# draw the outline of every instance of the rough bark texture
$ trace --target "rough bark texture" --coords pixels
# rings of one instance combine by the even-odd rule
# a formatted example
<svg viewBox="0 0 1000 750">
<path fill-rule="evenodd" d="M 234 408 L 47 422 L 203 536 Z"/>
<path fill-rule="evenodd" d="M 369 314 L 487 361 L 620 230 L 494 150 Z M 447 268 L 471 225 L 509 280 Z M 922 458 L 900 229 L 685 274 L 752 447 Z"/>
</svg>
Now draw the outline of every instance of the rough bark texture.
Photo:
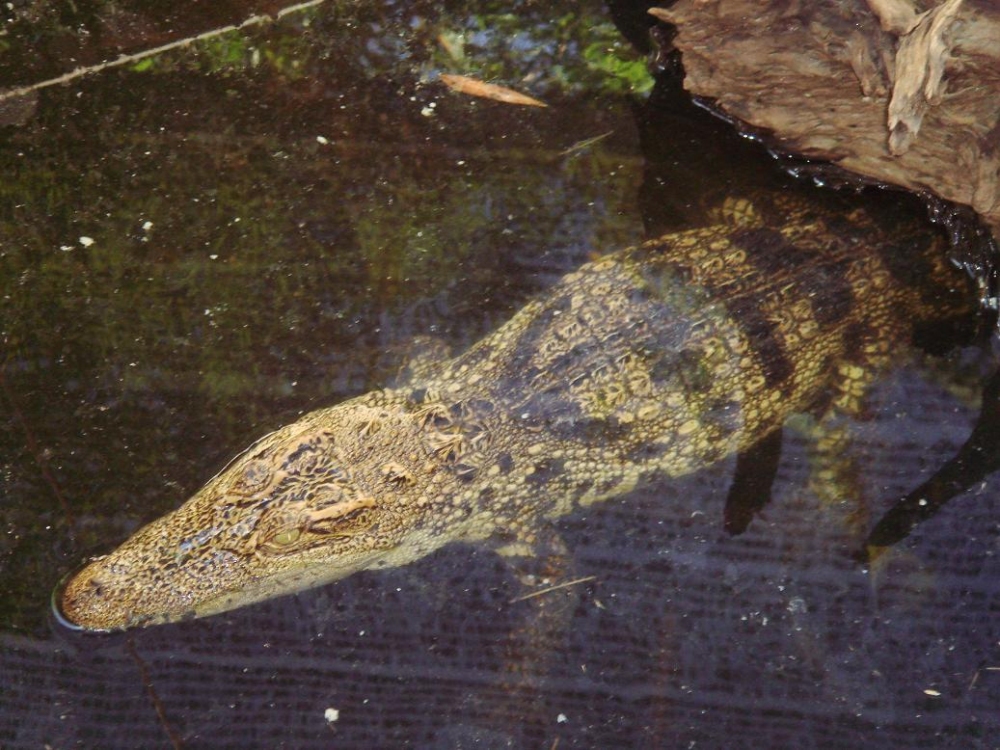
<svg viewBox="0 0 1000 750">
<path fill-rule="evenodd" d="M 685 85 L 693 94 L 714 99 L 723 111 L 757 128 L 769 129 L 783 149 L 806 157 L 827 160 L 867 178 L 933 194 L 972 207 L 1000 238 L 1000 7 L 988 0 L 944 0 L 916 10 L 907 0 L 849 0 L 681 0 L 668 10 L 654 9 L 649 12 L 677 27 L 676 47 L 681 51 L 687 76 Z"/>
</svg>

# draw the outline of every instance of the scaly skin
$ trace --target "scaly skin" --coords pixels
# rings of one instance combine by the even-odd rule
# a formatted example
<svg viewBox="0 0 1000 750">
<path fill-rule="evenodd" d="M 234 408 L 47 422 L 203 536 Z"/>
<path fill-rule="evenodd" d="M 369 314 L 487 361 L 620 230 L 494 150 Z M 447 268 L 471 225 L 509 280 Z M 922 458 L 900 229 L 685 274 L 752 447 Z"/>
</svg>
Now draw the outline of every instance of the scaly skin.
<svg viewBox="0 0 1000 750">
<path fill-rule="evenodd" d="M 415 383 L 378 391 L 309 414 L 254 444 L 179 509 L 141 529 L 112 554 L 92 561 L 64 588 L 61 602 L 64 618 L 86 630 L 110 630 L 204 616 L 346 577 L 355 571 L 407 564 L 454 540 L 488 540 L 509 552 L 526 553 L 539 523 L 628 490 L 653 473 L 680 476 L 711 464 L 772 434 L 792 412 L 854 405 L 861 386 L 912 333 L 912 325 L 932 304 L 947 314 L 972 309 L 967 281 L 944 264 L 941 241 L 924 236 L 888 236 L 862 212 L 839 217 L 779 201 L 771 203 L 728 203 L 715 226 L 672 234 L 584 265 L 520 311 L 504 327 Z M 921 296 L 886 265 L 879 249 L 902 242 L 923 276 L 936 278 L 937 298 Z"/>
</svg>

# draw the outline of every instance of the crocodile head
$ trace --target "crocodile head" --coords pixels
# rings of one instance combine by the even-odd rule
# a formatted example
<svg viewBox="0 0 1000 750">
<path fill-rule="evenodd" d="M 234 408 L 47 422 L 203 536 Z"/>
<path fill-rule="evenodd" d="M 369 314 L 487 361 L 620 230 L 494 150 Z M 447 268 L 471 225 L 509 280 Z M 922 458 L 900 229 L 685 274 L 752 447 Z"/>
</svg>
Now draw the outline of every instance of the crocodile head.
<svg viewBox="0 0 1000 750">
<path fill-rule="evenodd" d="M 385 457 L 396 446 L 412 444 L 409 434 L 419 429 L 418 418 L 405 410 L 354 401 L 310 414 L 256 442 L 178 510 L 144 527 L 111 554 L 93 560 L 67 582 L 59 602 L 60 616 L 84 630 L 110 630 L 205 616 L 345 577 L 356 571 L 405 564 L 440 546 L 431 526 L 420 521 L 427 500 L 416 478 L 419 474 L 434 486 L 433 468 L 412 452 L 386 464 Z"/>
</svg>

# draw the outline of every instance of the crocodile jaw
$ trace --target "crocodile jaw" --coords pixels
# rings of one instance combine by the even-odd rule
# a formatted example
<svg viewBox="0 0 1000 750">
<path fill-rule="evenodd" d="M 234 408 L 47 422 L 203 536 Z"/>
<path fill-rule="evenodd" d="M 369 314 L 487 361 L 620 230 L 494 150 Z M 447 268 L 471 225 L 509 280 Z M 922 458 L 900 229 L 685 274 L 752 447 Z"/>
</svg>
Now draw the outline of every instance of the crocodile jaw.
<svg viewBox="0 0 1000 750">
<path fill-rule="evenodd" d="M 397 481 L 379 465 L 364 459 L 372 450 L 372 443 L 416 429 L 412 416 L 382 401 L 376 406 L 357 401 L 314 412 L 258 441 L 180 508 L 142 528 L 110 555 L 92 560 L 68 582 L 57 598 L 57 616 L 70 626 L 85 630 L 108 631 L 206 616 L 337 580 L 361 570 L 394 567 L 419 559 L 451 539 L 434 526 L 420 522 L 426 510 L 411 501 L 408 494 L 384 489 Z"/>
<path fill-rule="evenodd" d="M 255 554 L 243 555 L 224 549 L 215 550 L 196 565 L 171 566 L 154 563 L 146 553 L 151 543 L 161 550 L 173 547 L 166 541 L 176 520 L 171 517 L 186 510 L 186 506 L 143 528 L 124 545 L 107 556 L 95 558 L 71 578 L 57 599 L 57 616 L 67 626 L 88 631 L 102 632 L 200 618 L 339 580 L 361 570 L 395 567 L 407 564 L 424 556 L 442 543 L 430 535 L 411 535 L 402 543 L 390 548 L 373 545 L 348 554 L 340 554 L 328 547 L 318 547 L 277 562 Z"/>
<path fill-rule="evenodd" d="M 173 622 L 212 615 L 264 600 L 296 592 L 346 577 L 361 569 L 390 566 L 394 555 L 380 557 L 375 553 L 348 561 L 340 560 L 336 566 L 301 560 L 279 572 L 254 570 L 254 566 L 233 552 L 221 551 L 214 555 L 211 575 L 187 568 L 179 570 L 168 585 L 136 586 L 136 580 L 148 575 L 151 580 L 162 579 L 163 574 L 148 568 L 137 567 L 127 550 L 119 549 L 110 555 L 93 559 L 68 582 L 58 600 L 58 615 L 66 625 L 83 630 L 99 632 Z M 152 536 L 157 533 L 158 522 L 143 530 Z"/>
</svg>

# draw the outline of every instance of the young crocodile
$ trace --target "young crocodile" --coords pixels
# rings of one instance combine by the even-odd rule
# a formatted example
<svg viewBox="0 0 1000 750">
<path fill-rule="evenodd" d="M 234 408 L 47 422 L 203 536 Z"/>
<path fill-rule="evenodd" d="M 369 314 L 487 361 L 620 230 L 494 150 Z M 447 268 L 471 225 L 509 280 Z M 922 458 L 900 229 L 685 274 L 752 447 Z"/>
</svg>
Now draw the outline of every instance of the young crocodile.
<svg viewBox="0 0 1000 750">
<path fill-rule="evenodd" d="M 68 582 L 60 597 L 63 616 L 83 629 L 108 630 L 208 615 L 346 577 L 357 571 L 407 564 L 454 540 L 492 540 L 503 552 L 524 553 L 540 523 L 626 491 L 653 473 L 679 477 L 770 437 L 793 412 L 856 405 L 860 386 L 914 335 L 916 320 L 969 313 L 975 301 L 967 279 L 944 260 L 944 241 L 925 232 L 890 232 L 860 210 L 841 215 L 776 199 L 752 205 L 731 200 L 714 226 L 676 233 L 598 259 L 571 273 L 473 348 L 402 387 L 381 390 L 317 411 L 257 441 L 179 509 L 141 529 L 114 552 L 92 561 Z M 933 292 L 917 292 L 909 282 L 933 277 Z M 886 249 L 905 259 L 889 263 Z"/>
</svg>

